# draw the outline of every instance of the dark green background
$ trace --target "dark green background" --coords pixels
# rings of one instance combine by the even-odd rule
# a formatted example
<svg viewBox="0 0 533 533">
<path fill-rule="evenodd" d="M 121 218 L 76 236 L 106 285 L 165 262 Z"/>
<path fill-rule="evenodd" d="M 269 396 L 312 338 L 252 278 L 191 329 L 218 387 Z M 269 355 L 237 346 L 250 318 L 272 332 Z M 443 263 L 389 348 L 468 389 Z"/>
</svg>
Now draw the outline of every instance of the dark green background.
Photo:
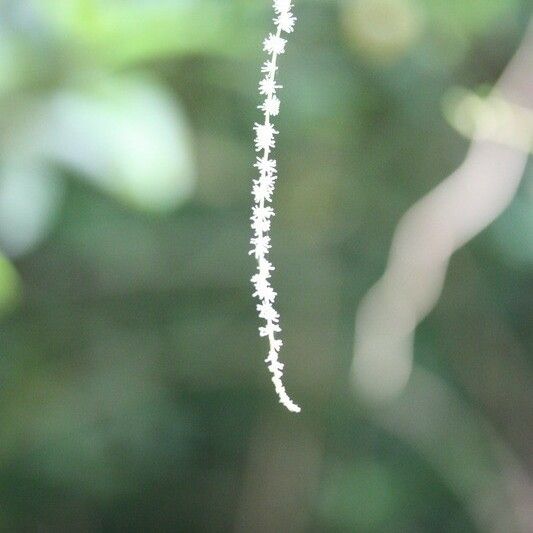
<svg viewBox="0 0 533 533">
<path fill-rule="evenodd" d="M 528 0 L 396 0 L 296 1 L 297 24 L 278 73 L 283 86 L 277 153 L 280 177 L 276 194 L 272 258 L 277 267 L 274 279 L 284 331 L 287 390 L 304 410 L 293 416 L 278 405 L 264 363 L 267 347 L 260 337 L 249 280 L 255 266 L 248 253 L 253 153 L 252 123 L 259 119 L 257 83 L 263 54 L 259 43 L 271 27 L 269 1 L 161 0 L 6 0 L 0 3 L 0 185 L 12 167 L 31 173 L 30 187 L 21 191 L 18 225 L 0 217 L 0 385 L 0 530 L 8 532 L 244 531 L 255 532 L 399 532 L 528 531 L 516 518 L 510 487 L 526 496 L 531 434 L 533 187 L 530 166 L 518 194 L 505 215 L 452 258 L 442 299 L 415 334 L 415 373 L 406 393 L 387 407 L 364 406 L 352 393 L 349 380 L 355 311 L 364 294 L 383 272 L 394 227 L 404 210 L 458 167 L 469 145 L 444 118 L 443 101 L 455 86 L 482 92 L 494 84 L 522 39 L 530 12 Z M 35 221 L 35 205 L 45 205 L 41 222 L 23 245 L 13 248 L 27 219 Z M 74 141 L 47 114 L 54 101 L 79 135 Z M 135 126 L 153 144 L 153 158 L 127 133 Z M 170 148 L 166 127 L 182 133 Z M 142 104 L 147 93 L 161 115 Z M 168 149 L 178 159 L 157 164 Z M 110 121 L 90 122 L 101 111 Z"/>
</svg>

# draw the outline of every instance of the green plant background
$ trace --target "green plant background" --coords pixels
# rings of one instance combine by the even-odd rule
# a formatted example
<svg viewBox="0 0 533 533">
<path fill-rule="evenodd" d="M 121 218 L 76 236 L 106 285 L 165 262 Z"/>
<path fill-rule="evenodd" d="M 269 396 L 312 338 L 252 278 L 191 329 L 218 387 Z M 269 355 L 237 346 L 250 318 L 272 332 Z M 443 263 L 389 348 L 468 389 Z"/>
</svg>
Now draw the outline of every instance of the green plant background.
<svg viewBox="0 0 533 533">
<path fill-rule="evenodd" d="M 251 126 L 257 118 L 260 42 L 272 24 L 268 0 L 2 0 L 0 10 L 0 531 L 64 532 L 134 531 L 399 532 L 528 531 L 512 514 L 511 486 L 527 494 L 532 418 L 531 373 L 533 302 L 533 184 L 530 166 L 513 205 L 496 223 L 453 257 L 441 302 L 417 331 L 415 350 L 416 373 L 408 390 L 391 408 L 365 405 L 354 396 L 349 381 L 355 311 L 363 295 L 383 272 L 394 227 L 404 210 L 461 164 L 468 144 L 444 119 L 441 102 L 455 86 L 474 90 L 494 84 L 523 37 L 531 6 L 527 0 L 297 0 L 298 26 L 281 61 L 282 104 L 277 151 L 280 171 L 273 236 L 274 279 L 284 330 L 287 389 L 304 410 L 296 418 L 278 406 L 263 362 L 267 347 L 259 335 L 249 279 L 255 265 L 247 255 L 253 155 Z"/>
</svg>

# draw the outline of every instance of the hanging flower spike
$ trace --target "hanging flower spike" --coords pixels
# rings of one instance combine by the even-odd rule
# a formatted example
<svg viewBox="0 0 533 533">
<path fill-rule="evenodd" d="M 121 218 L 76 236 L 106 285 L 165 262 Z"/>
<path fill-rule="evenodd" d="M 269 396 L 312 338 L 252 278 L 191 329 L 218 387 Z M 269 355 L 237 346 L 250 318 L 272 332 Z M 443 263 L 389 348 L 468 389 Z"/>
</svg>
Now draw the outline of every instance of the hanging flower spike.
<svg viewBox="0 0 533 533">
<path fill-rule="evenodd" d="M 266 259 L 271 247 L 269 233 L 274 212 L 272 207 L 266 204 L 271 202 L 277 176 L 277 164 L 275 159 L 270 156 L 272 150 L 275 146 L 275 135 L 279 134 L 274 128 L 270 118 L 279 115 L 280 101 L 276 94 L 282 86 L 277 84 L 275 78 L 278 69 L 277 62 L 278 56 L 284 53 L 287 40 L 280 36 L 282 32 L 289 34 L 293 32 L 296 19 L 292 13 L 292 0 L 273 0 L 273 8 L 275 13 L 274 22 L 276 26 L 276 33 L 270 33 L 263 42 L 263 49 L 270 55 L 260 68 L 264 77 L 259 83 L 259 93 L 266 98 L 258 108 L 264 113 L 264 123 L 254 123 L 255 140 L 255 151 L 260 153 L 254 165 L 258 170 L 259 178 L 253 180 L 252 194 L 254 199 L 254 205 L 252 209 L 251 224 L 253 235 L 251 239 L 252 248 L 249 253 L 257 259 L 257 271 L 251 279 L 255 290 L 252 295 L 260 300 L 257 306 L 258 316 L 265 322 L 259 329 L 260 336 L 268 338 L 269 344 L 268 356 L 265 361 L 271 374 L 271 379 L 280 402 L 291 412 L 300 412 L 300 407 L 293 402 L 287 394 L 282 381 L 284 365 L 278 359 L 283 342 L 275 336 L 280 333 L 279 316 L 273 305 L 277 295 L 269 282 L 274 266 Z"/>
</svg>

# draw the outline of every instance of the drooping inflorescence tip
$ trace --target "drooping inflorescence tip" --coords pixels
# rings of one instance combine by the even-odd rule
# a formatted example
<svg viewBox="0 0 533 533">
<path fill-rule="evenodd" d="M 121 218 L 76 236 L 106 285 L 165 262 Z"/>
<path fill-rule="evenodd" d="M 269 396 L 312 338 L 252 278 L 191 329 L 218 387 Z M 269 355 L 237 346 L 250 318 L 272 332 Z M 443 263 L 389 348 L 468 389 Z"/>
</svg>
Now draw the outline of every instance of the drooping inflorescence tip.
<svg viewBox="0 0 533 533">
<path fill-rule="evenodd" d="M 291 412 L 301 412 L 300 407 L 293 402 L 287 394 L 282 381 L 284 364 L 279 361 L 279 353 L 283 343 L 276 335 L 280 333 L 279 316 L 273 305 L 277 294 L 269 282 L 274 267 L 267 258 L 271 246 L 269 233 L 271 226 L 271 220 L 275 213 L 272 207 L 266 204 L 271 203 L 277 177 L 277 167 L 276 160 L 269 157 L 275 146 L 275 137 L 278 133 L 271 122 L 271 118 L 279 114 L 280 102 L 276 92 L 283 87 L 276 83 L 277 61 L 278 56 L 284 53 L 287 40 L 280 34 L 293 32 L 296 19 L 292 12 L 292 0 L 273 0 L 275 33 L 271 33 L 263 40 L 263 50 L 269 54 L 269 58 L 262 65 L 261 72 L 264 76 L 259 83 L 259 93 L 265 97 L 264 102 L 257 107 L 264 113 L 264 123 L 255 123 L 253 128 L 255 133 L 255 149 L 259 154 L 254 165 L 258 169 L 259 177 L 253 180 L 252 193 L 254 200 L 254 205 L 252 209 L 251 224 L 253 231 L 251 255 L 257 260 L 257 271 L 251 279 L 255 289 L 253 294 L 260 302 L 257 306 L 258 315 L 265 322 L 259 329 L 260 337 L 268 337 L 270 349 L 266 360 L 279 401 Z"/>
</svg>

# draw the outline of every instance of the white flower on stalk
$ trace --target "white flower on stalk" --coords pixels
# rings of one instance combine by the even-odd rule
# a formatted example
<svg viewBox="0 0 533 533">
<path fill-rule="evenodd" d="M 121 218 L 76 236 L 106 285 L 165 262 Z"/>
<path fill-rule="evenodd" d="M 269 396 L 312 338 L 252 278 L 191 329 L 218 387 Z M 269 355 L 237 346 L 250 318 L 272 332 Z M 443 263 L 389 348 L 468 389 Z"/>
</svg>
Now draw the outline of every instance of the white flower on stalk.
<svg viewBox="0 0 533 533">
<path fill-rule="evenodd" d="M 270 241 L 270 237 L 267 235 L 259 235 L 252 238 L 250 242 L 254 247 L 249 253 L 250 255 L 253 254 L 255 255 L 256 259 L 258 259 L 263 256 L 268 254 L 270 247 L 271 249 Z"/>
<path fill-rule="evenodd" d="M 255 234 L 264 233 L 270 231 L 271 225 L 271 221 L 266 219 L 257 219 L 253 221 L 252 220 L 251 226 L 254 231 Z"/>
<path fill-rule="evenodd" d="M 271 197 L 273 193 L 273 184 L 269 184 L 268 182 L 259 180 L 254 180 L 254 183 L 252 191 L 253 196 L 256 203 L 263 201 L 271 202 L 272 198 Z"/>
<path fill-rule="evenodd" d="M 266 325 L 259 328 L 260 334 L 261 337 L 268 336 L 270 336 L 277 332 L 281 332 L 281 329 L 279 325 L 274 324 L 270 323 L 267 323 Z"/>
<path fill-rule="evenodd" d="M 260 202 L 262 199 L 268 202 L 272 201 L 271 197 L 274 191 L 276 177 L 272 175 L 267 174 L 259 176 L 261 177 L 257 180 L 254 180 L 253 185 L 253 190 L 254 198 L 256 195 L 256 190 L 259 197 L 255 200 Z"/>
<path fill-rule="evenodd" d="M 265 279 L 270 278 L 271 274 L 269 272 L 275 270 L 275 267 L 267 260 L 263 258 L 263 259 L 260 260 L 258 268 L 260 276 Z"/>
<path fill-rule="evenodd" d="M 283 12 L 287 12 L 291 10 L 293 6 L 292 5 L 292 0 L 274 0 L 273 2 L 273 6 L 276 13 L 278 14 Z"/>
<path fill-rule="evenodd" d="M 284 364 L 283 364 L 277 360 L 276 361 L 272 361 L 268 367 L 269 371 L 273 374 L 275 378 L 281 379 L 282 375 L 282 371 L 284 367 Z"/>
<path fill-rule="evenodd" d="M 278 17 L 274 19 L 275 24 L 283 31 L 287 33 L 292 33 L 297 19 L 290 11 L 282 11 Z"/>
<path fill-rule="evenodd" d="M 274 290 L 268 283 L 267 281 L 262 279 L 258 279 L 255 284 L 255 291 L 252 296 L 257 297 L 261 300 L 267 302 L 273 303 L 275 301 L 277 294 Z"/>
<path fill-rule="evenodd" d="M 268 322 L 278 323 L 279 319 L 279 315 L 277 311 L 273 308 L 271 304 L 266 302 L 261 302 L 263 303 L 257 305 L 257 309 L 259 313 L 259 317 L 262 318 Z"/>
<path fill-rule="evenodd" d="M 263 64 L 261 68 L 261 72 L 264 73 L 271 74 L 269 75 L 274 76 L 278 68 L 273 60 L 266 60 Z"/>
<path fill-rule="evenodd" d="M 262 219 L 270 219 L 274 214 L 272 207 L 268 206 L 261 206 L 257 205 L 252 208 L 252 213 L 251 220 Z M 261 267 L 261 262 L 258 266 Z"/>
<path fill-rule="evenodd" d="M 256 151 L 267 150 L 275 147 L 275 140 L 274 136 L 279 132 L 274 129 L 273 124 L 260 124 L 256 123 L 254 127 L 256 134 L 255 143 Z"/>
<path fill-rule="evenodd" d="M 277 89 L 283 88 L 281 87 L 283 86 L 276 84 L 274 78 L 268 76 L 260 81 L 259 86 L 259 90 L 260 94 L 264 95 L 271 96 L 276 93 Z"/>
<path fill-rule="evenodd" d="M 260 318 L 266 322 L 259 329 L 260 336 L 268 338 L 270 348 L 266 362 L 271 375 L 271 379 L 280 402 L 291 412 L 300 412 L 300 408 L 293 402 L 287 394 L 282 381 L 284 364 L 279 361 L 278 355 L 283 343 L 276 335 L 282 331 L 279 325 L 279 314 L 275 309 L 273 304 L 277 295 L 269 281 L 274 267 L 267 259 L 271 246 L 269 233 L 274 212 L 271 206 L 265 204 L 271 202 L 277 176 L 277 167 L 276 160 L 270 157 L 271 150 L 275 147 L 275 135 L 278 133 L 270 122 L 270 117 L 279 115 L 280 101 L 275 92 L 282 87 L 276 83 L 275 77 L 277 70 L 277 56 L 284 53 L 287 40 L 280 36 L 281 32 L 289 33 L 293 31 L 296 20 L 291 11 L 292 7 L 292 0 L 273 0 L 275 15 L 274 21 L 277 27 L 277 34 L 270 33 L 263 43 L 264 50 L 271 55 L 262 65 L 261 70 L 265 77 L 259 82 L 259 92 L 267 98 L 258 107 L 264 114 L 264 124 L 255 123 L 255 150 L 262 153 L 256 159 L 254 166 L 259 170 L 259 177 L 253 180 L 252 192 L 255 204 L 252 209 L 251 224 L 254 234 L 250 241 L 253 247 L 250 253 L 257 259 L 257 271 L 251 278 L 254 288 L 253 296 L 258 298 L 257 310 Z"/>
<path fill-rule="evenodd" d="M 260 184 L 265 187 L 269 187 L 274 188 L 277 177 L 275 174 L 266 173 L 262 173 L 259 180 Z"/>
<path fill-rule="evenodd" d="M 263 103 L 257 107 L 266 114 L 273 116 L 277 116 L 279 113 L 280 105 L 280 101 L 275 94 L 267 97 Z"/>
<path fill-rule="evenodd" d="M 285 53 L 285 47 L 287 40 L 277 35 L 270 33 L 268 37 L 263 41 L 263 49 L 270 54 L 275 55 L 279 55 Z"/>
<path fill-rule="evenodd" d="M 280 351 L 282 346 L 283 346 L 283 342 L 281 339 L 277 339 L 271 343 L 272 350 L 275 352 L 279 352 Z"/>
<path fill-rule="evenodd" d="M 265 158 L 260 158 L 258 157 L 254 166 L 259 169 L 260 173 L 268 173 L 272 174 L 276 173 L 276 167 L 277 165 L 276 160 Z"/>
<path fill-rule="evenodd" d="M 253 297 L 258 296 L 260 300 L 264 300 L 263 299 L 264 292 L 266 288 L 270 287 L 269 281 L 265 276 L 260 273 L 256 273 L 251 280 L 257 293 Z"/>
</svg>

